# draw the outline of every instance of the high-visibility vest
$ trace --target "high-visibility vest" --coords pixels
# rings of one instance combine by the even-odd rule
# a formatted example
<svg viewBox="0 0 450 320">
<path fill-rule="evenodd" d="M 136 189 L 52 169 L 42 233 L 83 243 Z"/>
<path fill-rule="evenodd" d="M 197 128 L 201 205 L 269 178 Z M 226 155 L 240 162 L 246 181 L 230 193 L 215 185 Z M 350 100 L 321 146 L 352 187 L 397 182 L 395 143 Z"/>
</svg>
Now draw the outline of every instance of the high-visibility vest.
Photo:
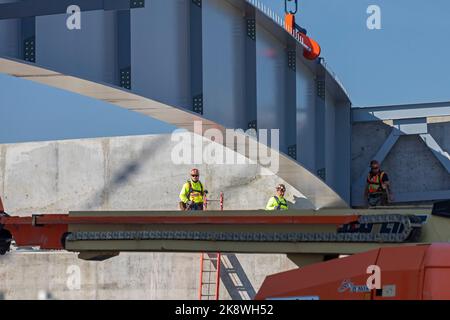
<svg viewBox="0 0 450 320">
<path fill-rule="evenodd" d="M 385 173 L 382 171 L 375 175 L 371 175 L 369 172 L 367 179 L 368 190 L 369 194 L 377 193 L 381 193 L 385 191 L 384 190 L 382 187 L 382 180 L 384 176 Z"/>
<path fill-rule="evenodd" d="M 277 207 L 275 207 L 275 210 L 288 210 L 288 206 L 286 201 L 283 197 L 283 199 L 281 199 L 276 196 L 273 197 L 277 203 Z"/>
<path fill-rule="evenodd" d="M 200 188 L 200 190 L 196 189 L 193 188 L 193 184 L 191 180 L 186 181 L 189 185 L 189 189 L 187 197 L 189 200 L 194 202 L 195 203 L 203 203 L 203 197 L 204 189 L 202 184 L 199 180 L 196 184 L 198 189 L 199 186 Z"/>
</svg>

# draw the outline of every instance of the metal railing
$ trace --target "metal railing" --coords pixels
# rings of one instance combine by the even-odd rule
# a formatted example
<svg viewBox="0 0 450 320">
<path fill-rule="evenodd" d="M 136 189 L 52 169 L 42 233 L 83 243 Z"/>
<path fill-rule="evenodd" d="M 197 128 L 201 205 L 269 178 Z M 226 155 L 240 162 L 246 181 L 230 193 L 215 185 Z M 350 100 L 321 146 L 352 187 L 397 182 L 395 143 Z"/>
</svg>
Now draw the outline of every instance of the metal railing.
<svg viewBox="0 0 450 320">
<path fill-rule="evenodd" d="M 258 0 L 245 0 L 246 2 L 254 7 L 284 29 L 288 33 L 304 48 L 309 51 L 312 49 L 304 42 L 304 37 L 294 28 L 289 27 L 285 24 L 285 20 L 276 13 L 269 7 L 260 1 Z"/>
</svg>

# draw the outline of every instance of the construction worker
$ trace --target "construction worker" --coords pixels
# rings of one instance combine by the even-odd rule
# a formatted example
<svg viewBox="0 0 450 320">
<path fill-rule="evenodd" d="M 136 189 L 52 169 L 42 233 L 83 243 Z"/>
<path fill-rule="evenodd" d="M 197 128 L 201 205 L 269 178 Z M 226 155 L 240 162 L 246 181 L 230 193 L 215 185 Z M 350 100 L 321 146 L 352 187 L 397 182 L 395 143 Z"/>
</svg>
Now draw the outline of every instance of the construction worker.
<svg viewBox="0 0 450 320">
<path fill-rule="evenodd" d="M 367 201 L 368 205 L 373 207 L 378 206 L 384 206 L 393 200 L 393 198 L 390 187 L 390 183 L 388 175 L 383 171 L 381 170 L 379 162 L 376 160 L 372 160 L 370 164 L 371 169 L 368 175 L 367 180 L 367 184 L 365 190 L 364 196 Z"/>
<path fill-rule="evenodd" d="M 204 188 L 202 184 L 199 180 L 199 170 L 195 168 L 191 170 L 191 177 L 183 186 L 179 196 L 181 201 L 180 203 L 180 209 L 184 211 L 189 210 L 203 210 L 203 203 L 204 195 L 208 193 Z"/>
<path fill-rule="evenodd" d="M 288 205 L 286 200 L 284 197 L 286 189 L 285 185 L 283 184 L 279 184 L 276 188 L 276 196 L 271 197 L 268 202 L 266 206 L 266 210 L 272 211 L 277 210 L 286 210 L 288 209 Z"/>
</svg>

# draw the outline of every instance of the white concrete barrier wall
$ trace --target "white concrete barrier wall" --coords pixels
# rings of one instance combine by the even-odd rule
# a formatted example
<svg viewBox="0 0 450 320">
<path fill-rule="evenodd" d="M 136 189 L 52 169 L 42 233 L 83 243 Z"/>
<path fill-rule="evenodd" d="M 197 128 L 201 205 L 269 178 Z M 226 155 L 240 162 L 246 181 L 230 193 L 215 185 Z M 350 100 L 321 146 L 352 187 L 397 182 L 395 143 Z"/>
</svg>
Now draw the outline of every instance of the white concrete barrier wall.
<svg viewBox="0 0 450 320">
<path fill-rule="evenodd" d="M 170 135 L 142 136 L 0 145 L 0 191 L 9 214 L 26 215 L 34 213 L 63 213 L 73 210 L 173 210 L 177 208 L 178 195 L 182 185 L 187 179 L 191 165 L 174 165 L 171 161 L 171 152 L 176 143 L 171 141 Z M 64 299 L 197 299 L 199 287 L 200 255 L 184 253 L 125 253 L 105 262 L 89 262 L 78 260 L 76 254 L 61 252 L 25 253 L 17 251 L 0 258 L 0 297 L 7 299 L 36 299 L 41 298 Z M 261 176 L 261 168 L 255 164 L 243 165 L 198 165 L 201 171 L 201 179 L 209 189 L 211 198 L 216 197 L 221 190 L 225 193 L 225 209 L 256 209 L 263 208 L 277 183 L 285 182 L 274 175 Z M 253 297 L 267 275 L 295 268 L 294 264 L 284 255 L 256 255 L 227 255 L 223 258 L 221 294 L 222 299 Z M 291 206 L 299 208 L 308 206 L 310 202 L 302 200 L 302 194 L 287 184 L 288 201 L 295 202 Z M 79 288 L 74 281 L 78 272 L 80 276 Z M 241 284 L 245 289 L 242 294 L 237 289 Z"/>
<path fill-rule="evenodd" d="M 201 174 L 201 180 L 210 193 L 209 198 L 217 200 L 221 191 L 225 193 L 225 209 L 255 210 L 264 208 L 269 197 L 273 195 L 275 184 L 285 183 L 287 187 L 287 198 L 293 208 L 309 208 L 309 203 L 298 190 L 293 188 L 275 175 L 261 175 L 262 168 L 256 164 L 237 165 L 191 165 L 174 165 L 171 160 L 171 152 L 178 142 L 171 142 L 171 135 L 142 136 L 59 141 L 0 145 L 0 193 L 9 214 L 23 215 L 35 213 L 62 213 L 79 210 L 176 210 L 178 206 L 178 196 L 182 186 L 189 177 L 189 172 L 192 167 L 199 167 Z M 210 142 L 203 141 L 204 147 Z"/>
</svg>

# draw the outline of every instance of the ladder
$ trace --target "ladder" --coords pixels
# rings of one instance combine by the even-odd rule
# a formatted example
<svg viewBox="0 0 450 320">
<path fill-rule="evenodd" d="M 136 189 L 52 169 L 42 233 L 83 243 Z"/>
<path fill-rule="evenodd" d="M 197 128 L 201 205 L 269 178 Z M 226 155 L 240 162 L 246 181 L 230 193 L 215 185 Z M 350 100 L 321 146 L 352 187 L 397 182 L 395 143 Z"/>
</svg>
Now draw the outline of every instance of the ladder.
<svg viewBox="0 0 450 320">
<path fill-rule="evenodd" d="M 211 202 L 219 202 L 220 211 L 223 211 L 224 201 L 224 194 L 222 191 L 218 200 L 210 200 L 208 199 L 206 193 L 204 196 L 203 209 L 205 212 L 208 208 L 208 203 Z"/>
<path fill-rule="evenodd" d="M 220 282 L 221 253 L 206 253 L 202 252 L 200 258 L 200 272 L 199 295 L 199 300 L 219 300 Z M 219 202 L 220 210 L 223 211 L 224 197 L 223 191 L 222 193 L 221 191 L 219 200 L 208 200 L 205 194 L 204 199 L 204 208 L 205 212 L 208 208 L 208 202 Z"/>
<path fill-rule="evenodd" d="M 199 296 L 199 300 L 219 300 L 220 278 L 221 253 L 210 254 L 212 253 L 201 253 L 200 260 L 200 277 Z"/>
</svg>

